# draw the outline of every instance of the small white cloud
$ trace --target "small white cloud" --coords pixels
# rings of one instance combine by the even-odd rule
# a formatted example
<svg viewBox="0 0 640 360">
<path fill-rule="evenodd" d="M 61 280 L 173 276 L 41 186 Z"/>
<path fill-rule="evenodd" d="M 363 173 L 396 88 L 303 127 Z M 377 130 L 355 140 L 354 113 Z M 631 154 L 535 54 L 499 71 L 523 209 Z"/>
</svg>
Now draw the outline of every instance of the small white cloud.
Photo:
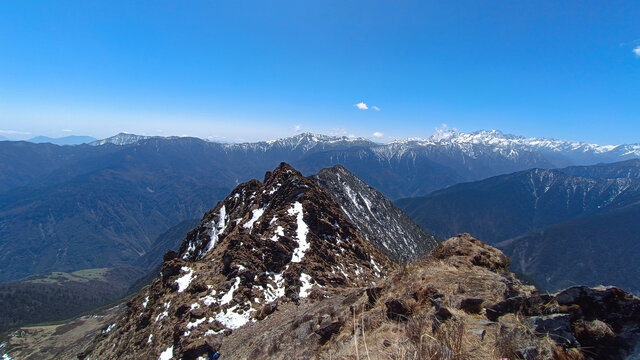
<svg viewBox="0 0 640 360">
<path fill-rule="evenodd" d="M 372 109 L 376 111 L 380 111 L 380 108 L 374 105 L 374 106 L 371 107 Z"/>
<path fill-rule="evenodd" d="M 368 110 L 368 107 L 366 103 L 362 102 L 355 104 L 354 106 L 360 110 Z"/>
<path fill-rule="evenodd" d="M 294 130 L 296 132 L 302 131 L 300 130 L 302 129 L 301 125 L 295 125 Z"/>
<path fill-rule="evenodd" d="M 640 46 L 637 46 L 637 47 L 633 49 L 634 54 L 639 57 L 640 57 Z"/>
<path fill-rule="evenodd" d="M 73 132 L 73 130 L 69 129 L 64 129 L 61 131 L 65 132 L 70 133 L 68 132 Z"/>
<path fill-rule="evenodd" d="M 385 135 L 381 132 L 376 131 L 376 132 L 373 133 L 372 136 L 378 138 L 380 138 L 384 136 Z"/>
</svg>

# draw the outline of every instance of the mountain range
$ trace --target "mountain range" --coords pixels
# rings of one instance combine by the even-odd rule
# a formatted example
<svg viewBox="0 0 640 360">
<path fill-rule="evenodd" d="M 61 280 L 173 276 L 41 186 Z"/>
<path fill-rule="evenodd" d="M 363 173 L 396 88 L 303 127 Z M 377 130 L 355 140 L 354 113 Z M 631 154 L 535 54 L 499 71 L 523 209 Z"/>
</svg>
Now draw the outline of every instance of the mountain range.
<svg viewBox="0 0 640 360">
<path fill-rule="evenodd" d="M 84 270 L 133 266 L 139 269 L 126 281 L 129 286 L 141 272 L 151 272 L 160 262 L 159 254 L 178 246 L 186 232 L 198 218 L 240 183 L 255 178 L 284 161 L 290 162 L 305 175 L 318 174 L 314 181 L 331 189 L 330 193 L 347 214 L 360 210 L 365 211 L 349 220 L 384 253 L 396 261 L 410 261 L 431 247 L 437 241 L 393 209 L 385 196 L 393 199 L 427 194 L 460 183 L 537 167 L 539 176 L 550 168 L 638 158 L 639 145 L 600 146 L 587 143 L 517 137 L 496 131 L 481 131 L 469 134 L 450 131 L 440 132 L 428 139 L 412 139 L 379 144 L 360 138 L 335 137 L 305 133 L 279 140 L 239 144 L 223 144 L 185 137 L 154 137 L 124 134 L 86 144 L 71 146 L 8 141 L 0 143 L 0 281 L 12 281 L 34 275 Z M 497 230 L 469 229 L 477 236 L 492 243 L 508 240 L 586 213 L 576 199 L 570 208 L 539 211 L 534 220 L 511 219 Z M 621 190 L 637 173 L 637 169 L 630 162 L 624 167 L 606 171 L 574 166 L 565 168 L 564 173 L 588 171 L 595 185 L 573 183 L 580 188 L 594 186 L 606 192 L 593 197 L 604 204 L 609 191 Z M 407 209 L 426 229 L 445 239 L 461 228 L 448 232 L 423 224 L 420 215 Z M 321 170 L 339 164 L 353 172 L 354 178 L 345 177 L 338 168 L 323 179 Z M 402 236 L 389 241 L 386 250 L 377 235 L 389 229 Z M 509 255 L 538 253 L 530 247 L 506 248 Z M 453 216 L 450 226 L 456 226 L 456 217 L 473 212 L 473 204 Z M 523 262 L 527 274 L 538 272 L 536 262 Z M 411 249 L 403 244 L 417 238 L 427 239 Z M 487 236 L 491 231 L 504 233 L 494 239 Z M 541 282 L 545 288 L 553 288 L 559 284 Z M 559 205 L 549 201 L 549 207 Z"/>
<path fill-rule="evenodd" d="M 632 264 L 640 255 L 637 235 L 640 231 L 637 222 L 632 220 L 640 208 L 640 159 L 615 163 L 552 169 L 535 169 L 498 176 L 475 182 L 455 185 L 423 197 L 397 200 L 396 204 L 405 210 L 419 225 L 439 236 L 446 237 L 463 232 L 468 232 L 487 242 L 503 249 L 514 260 L 513 269 L 529 276 L 541 287 L 553 291 L 575 284 L 616 284 L 636 293 L 640 291 L 636 280 L 639 275 L 635 266 L 621 267 L 620 264 Z"/>
<path fill-rule="evenodd" d="M 71 136 L 60 137 L 58 138 L 53 138 L 45 136 L 37 136 L 26 141 L 36 143 L 49 143 L 57 145 L 78 145 L 82 144 L 91 143 L 98 140 L 92 137 L 88 136 L 69 135 Z"/>
</svg>

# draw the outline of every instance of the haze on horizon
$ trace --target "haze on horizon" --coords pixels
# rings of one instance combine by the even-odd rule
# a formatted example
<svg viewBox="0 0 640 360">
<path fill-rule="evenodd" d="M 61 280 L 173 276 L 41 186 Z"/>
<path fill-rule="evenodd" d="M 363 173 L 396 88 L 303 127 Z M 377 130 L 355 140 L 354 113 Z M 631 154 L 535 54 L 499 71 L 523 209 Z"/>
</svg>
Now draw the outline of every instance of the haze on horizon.
<svg viewBox="0 0 640 360">
<path fill-rule="evenodd" d="M 559 3 L 548 0 L 531 3 L 511 3 L 467 0 L 458 2 L 410 1 L 399 4 L 381 1 L 275 2 L 244 1 L 224 3 L 188 2 L 39 2 L 8 1 L 0 3 L 0 51 L 5 55 L 0 58 L 0 138 L 26 139 L 41 135 L 52 137 L 87 135 L 102 139 L 123 131 L 146 135 L 186 135 L 224 142 L 256 141 L 285 137 L 305 131 L 330 135 L 365 137 L 381 142 L 410 137 L 427 137 L 444 125 L 467 132 L 492 128 L 515 135 L 584 141 L 601 144 L 639 143 L 640 125 L 640 4 L 636 2 L 616 3 Z"/>
</svg>

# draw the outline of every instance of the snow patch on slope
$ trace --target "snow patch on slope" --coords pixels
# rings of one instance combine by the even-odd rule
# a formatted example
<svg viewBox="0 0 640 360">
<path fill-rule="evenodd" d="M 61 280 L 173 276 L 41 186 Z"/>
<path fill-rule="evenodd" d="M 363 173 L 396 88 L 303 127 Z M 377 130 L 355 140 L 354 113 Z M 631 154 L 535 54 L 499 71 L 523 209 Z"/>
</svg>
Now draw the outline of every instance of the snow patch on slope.
<svg viewBox="0 0 640 360">
<path fill-rule="evenodd" d="M 182 267 L 181 270 L 185 272 L 186 272 L 186 274 L 179 278 L 174 282 L 178 284 L 178 292 L 182 292 L 187 289 L 194 277 L 194 271 L 190 268 L 186 267 Z"/>
<path fill-rule="evenodd" d="M 161 353 L 159 358 L 157 359 L 160 360 L 169 360 L 173 358 L 173 351 L 174 349 L 172 344 L 171 346 Z"/>
<path fill-rule="evenodd" d="M 297 224 L 296 242 L 298 243 L 298 247 L 294 251 L 292 257 L 291 262 L 300 262 L 304 256 L 306 251 L 310 248 L 310 243 L 307 241 L 308 227 L 303 218 L 303 205 L 299 202 L 295 202 L 292 207 L 292 208 L 288 210 L 288 215 L 296 216 Z"/>
<path fill-rule="evenodd" d="M 243 225 L 243 227 L 250 230 L 252 229 L 255 222 L 259 221 L 260 218 L 264 212 L 265 208 L 263 206 L 262 208 L 256 209 L 252 211 L 252 218 Z"/>
</svg>

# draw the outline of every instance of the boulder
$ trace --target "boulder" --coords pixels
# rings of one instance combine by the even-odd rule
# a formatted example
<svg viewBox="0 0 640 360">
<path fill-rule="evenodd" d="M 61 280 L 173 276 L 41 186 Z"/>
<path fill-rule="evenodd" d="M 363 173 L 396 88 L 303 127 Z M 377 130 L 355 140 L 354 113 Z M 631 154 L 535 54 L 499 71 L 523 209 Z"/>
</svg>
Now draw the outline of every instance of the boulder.
<svg viewBox="0 0 640 360">
<path fill-rule="evenodd" d="M 538 335 L 544 335 L 549 334 L 556 343 L 566 348 L 580 346 L 572 331 L 570 315 L 566 314 L 552 314 L 554 315 L 538 316 L 529 317 L 527 320 Z"/>
<path fill-rule="evenodd" d="M 484 298 L 472 297 L 470 298 L 466 298 L 462 300 L 459 306 L 459 308 L 467 313 L 474 314 L 478 314 L 482 312 L 482 303 L 484 302 Z"/>
</svg>

